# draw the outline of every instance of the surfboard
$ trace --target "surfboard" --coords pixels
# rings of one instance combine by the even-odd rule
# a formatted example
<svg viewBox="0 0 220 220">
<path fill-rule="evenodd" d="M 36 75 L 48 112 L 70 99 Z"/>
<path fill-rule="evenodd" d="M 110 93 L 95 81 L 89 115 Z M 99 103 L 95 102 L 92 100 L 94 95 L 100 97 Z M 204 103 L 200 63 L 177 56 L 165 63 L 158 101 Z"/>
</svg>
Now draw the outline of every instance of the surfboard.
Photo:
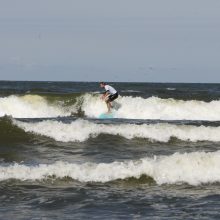
<svg viewBox="0 0 220 220">
<path fill-rule="evenodd" d="M 114 114 L 112 113 L 104 113 L 100 114 L 98 118 L 101 119 L 109 119 L 114 118 Z"/>
</svg>

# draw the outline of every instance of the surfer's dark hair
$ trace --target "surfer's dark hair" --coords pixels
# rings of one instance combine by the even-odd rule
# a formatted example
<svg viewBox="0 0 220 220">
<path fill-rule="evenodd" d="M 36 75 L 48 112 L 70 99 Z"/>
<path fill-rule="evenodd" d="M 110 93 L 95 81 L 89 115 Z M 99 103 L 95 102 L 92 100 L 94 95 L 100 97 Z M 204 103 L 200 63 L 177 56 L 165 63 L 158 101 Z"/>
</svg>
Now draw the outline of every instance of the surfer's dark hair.
<svg viewBox="0 0 220 220">
<path fill-rule="evenodd" d="M 100 82 L 100 84 L 106 85 L 106 83 L 104 82 Z"/>
</svg>

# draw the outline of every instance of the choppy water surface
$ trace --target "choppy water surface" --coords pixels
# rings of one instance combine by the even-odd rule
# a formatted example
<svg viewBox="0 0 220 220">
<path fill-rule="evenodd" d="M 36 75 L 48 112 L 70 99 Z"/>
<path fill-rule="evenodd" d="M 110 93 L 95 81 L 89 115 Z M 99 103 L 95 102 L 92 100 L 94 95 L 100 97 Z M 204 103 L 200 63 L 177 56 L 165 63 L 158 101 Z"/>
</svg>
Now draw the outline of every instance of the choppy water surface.
<svg viewBox="0 0 220 220">
<path fill-rule="evenodd" d="M 100 98 L 100 89 L 98 83 L 44 82 L 0 82 L 0 219 L 219 219 L 220 179 L 220 84 L 161 84 L 139 83 L 109 83 L 119 90 L 120 96 L 114 104 L 114 119 L 99 119 L 99 115 L 107 110 L 105 105 Z"/>
</svg>

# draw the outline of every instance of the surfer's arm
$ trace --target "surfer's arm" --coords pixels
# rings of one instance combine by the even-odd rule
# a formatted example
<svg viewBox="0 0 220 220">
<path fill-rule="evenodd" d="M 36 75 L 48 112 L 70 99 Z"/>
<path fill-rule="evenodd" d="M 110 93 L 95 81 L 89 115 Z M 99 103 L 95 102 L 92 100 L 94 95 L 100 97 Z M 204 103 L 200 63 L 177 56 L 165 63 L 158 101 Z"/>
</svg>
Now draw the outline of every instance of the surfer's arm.
<svg viewBox="0 0 220 220">
<path fill-rule="evenodd" d="M 109 95 L 109 91 L 105 91 L 102 95 L 101 98 L 104 99 Z"/>
</svg>

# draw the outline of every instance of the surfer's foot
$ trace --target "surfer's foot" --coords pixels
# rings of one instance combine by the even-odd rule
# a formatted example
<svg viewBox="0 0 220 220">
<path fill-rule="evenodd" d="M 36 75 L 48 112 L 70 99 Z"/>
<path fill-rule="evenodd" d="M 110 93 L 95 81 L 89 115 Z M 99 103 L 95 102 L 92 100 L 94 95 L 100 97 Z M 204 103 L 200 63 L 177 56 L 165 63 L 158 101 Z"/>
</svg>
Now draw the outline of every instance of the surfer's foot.
<svg viewBox="0 0 220 220">
<path fill-rule="evenodd" d="M 108 111 L 108 113 L 111 113 L 111 110 L 113 109 L 109 108 Z"/>
</svg>

